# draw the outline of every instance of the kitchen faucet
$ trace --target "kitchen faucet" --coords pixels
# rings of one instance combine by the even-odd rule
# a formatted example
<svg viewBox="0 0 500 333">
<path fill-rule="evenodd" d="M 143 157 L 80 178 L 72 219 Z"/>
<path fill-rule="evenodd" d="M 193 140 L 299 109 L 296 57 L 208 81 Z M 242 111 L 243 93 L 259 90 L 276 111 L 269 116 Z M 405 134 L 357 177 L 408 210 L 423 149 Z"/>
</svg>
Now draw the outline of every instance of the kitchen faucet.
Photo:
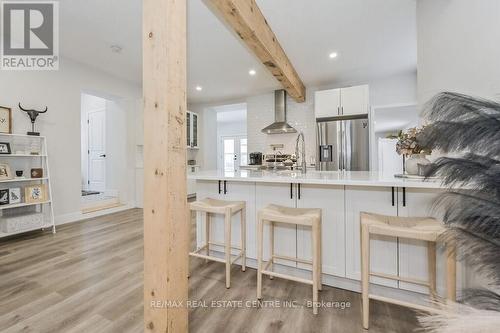
<svg viewBox="0 0 500 333">
<path fill-rule="evenodd" d="M 301 131 L 297 137 L 296 142 L 295 150 L 295 154 L 297 159 L 296 163 L 298 166 L 299 154 L 299 142 L 300 140 L 302 144 L 301 151 L 301 161 L 300 165 L 301 173 L 305 174 L 307 170 L 307 166 L 305 152 L 305 138 L 303 132 Z"/>
</svg>

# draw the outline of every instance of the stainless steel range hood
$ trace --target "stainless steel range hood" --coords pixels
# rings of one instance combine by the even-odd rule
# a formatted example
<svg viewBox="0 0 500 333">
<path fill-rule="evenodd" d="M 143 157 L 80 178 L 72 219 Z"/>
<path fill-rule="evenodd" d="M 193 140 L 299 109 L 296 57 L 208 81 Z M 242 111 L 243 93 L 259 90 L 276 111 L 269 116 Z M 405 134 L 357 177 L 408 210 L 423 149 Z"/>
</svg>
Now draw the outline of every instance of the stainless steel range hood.
<svg viewBox="0 0 500 333">
<path fill-rule="evenodd" d="M 275 122 L 261 130 L 264 133 L 273 134 L 296 133 L 298 131 L 286 122 L 286 90 L 275 90 Z"/>
</svg>

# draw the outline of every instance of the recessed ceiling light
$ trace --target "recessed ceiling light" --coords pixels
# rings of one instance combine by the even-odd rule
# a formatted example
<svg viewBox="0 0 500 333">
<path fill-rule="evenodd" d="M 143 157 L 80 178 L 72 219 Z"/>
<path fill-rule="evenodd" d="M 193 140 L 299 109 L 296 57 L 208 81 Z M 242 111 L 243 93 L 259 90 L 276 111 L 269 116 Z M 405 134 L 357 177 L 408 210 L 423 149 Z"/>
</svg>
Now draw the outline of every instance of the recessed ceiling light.
<svg viewBox="0 0 500 333">
<path fill-rule="evenodd" d="M 202 91 L 203 88 L 200 86 L 196 86 L 195 90 L 196 89 L 198 91 Z"/>
<path fill-rule="evenodd" d="M 329 54 L 329 58 L 333 59 L 337 57 L 338 56 L 337 52 L 333 52 Z"/>
<path fill-rule="evenodd" d="M 252 70 L 249 70 L 249 75 L 253 76 L 256 75 L 256 71 L 254 69 L 250 69 Z"/>
</svg>

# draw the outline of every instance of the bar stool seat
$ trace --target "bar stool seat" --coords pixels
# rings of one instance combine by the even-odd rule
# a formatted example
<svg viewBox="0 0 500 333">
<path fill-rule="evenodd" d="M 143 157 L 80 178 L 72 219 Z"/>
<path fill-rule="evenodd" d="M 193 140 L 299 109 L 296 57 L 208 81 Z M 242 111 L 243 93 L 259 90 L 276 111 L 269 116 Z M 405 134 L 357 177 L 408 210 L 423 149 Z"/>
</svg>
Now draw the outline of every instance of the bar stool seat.
<svg viewBox="0 0 500 333">
<path fill-rule="evenodd" d="M 207 260 L 215 261 L 225 263 L 226 271 L 226 288 L 230 288 L 230 267 L 235 261 L 241 258 L 242 271 L 246 270 L 246 201 L 229 201 L 210 198 L 206 198 L 201 200 L 190 203 L 190 211 L 205 212 L 205 245 L 195 251 L 189 253 L 190 256 L 201 258 Z M 210 240 L 211 214 L 217 214 L 224 215 L 224 242 L 219 244 Z M 232 216 L 239 212 L 241 215 L 241 246 L 233 246 L 231 242 L 231 222 Z M 224 247 L 225 256 L 224 259 L 210 255 L 210 245 L 218 245 Z M 239 250 L 239 253 L 233 258 L 231 250 L 234 249 Z M 200 253 L 205 249 L 205 254 Z"/>
<path fill-rule="evenodd" d="M 201 200 L 190 203 L 190 209 L 192 210 L 201 211 L 218 214 L 225 214 L 226 210 L 229 209 L 232 215 L 233 214 L 245 208 L 245 201 L 232 201 L 222 200 L 210 198 L 206 198 Z"/>
<path fill-rule="evenodd" d="M 257 287 L 257 298 L 262 300 L 262 274 L 272 277 L 277 277 L 303 283 L 312 285 L 313 289 L 313 313 L 317 315 L 318 292 L 321 288 L 321 218 L 322 214 L 321 209 L 309 208 L 295 208 L 282 206 L 271 204 L 259 210 L 258 215 L 258 228 L 257 232 L 258 244 L 258 252 L 257 256 L 258 262 Z M 313 257 L 312 261 L 302 259 L 283 256 L 274 253 L 274 222 L 296 225 L 309 226 L 312 228 L 312 247 Z M 308 279 L 296 277 L 287 274 L 274 272 L 268 268 L 274 264 L 274 259 L 281 259 L 298 262 L 305 264 L 312 265 L 312 279 Z M 267 263 L 263 266 L 263 243 L 264 223 L 267 222 L 270 224 L 270 257 Z"/>
<path fill-rule="evenodd" d="M 361 212 L 360 214 L 361 230 L 361 254 L 363 321 L 363 328 L 369 329 L 369 300 L 373 299 L 409 307 L 415 308 L 422 311 L 437 311 L 434 308 L 394 299 L 387 297 L 370 294 L 369 291 L 370 276 L 376 276 L 405 282 L 414 283 L 428 287 L 431 297 L 436 296 L 436 243 L 441 235 L 445 230 L 442 224 L 436 219 L 427 217 L 400 217 Z M 378 235 L 426 241 L 428 246 L 428 271 L 429 276 L 428 281 L 423 281 L 394 275 L 372 272 L 370 269 L 370 235 Z M 447 298 L 455 302 L 456 296 L 456 269 L 455 252 L 453 247 L 447 244 L 447 270 L 446 274 L 447 288 Z"/>
</svg>

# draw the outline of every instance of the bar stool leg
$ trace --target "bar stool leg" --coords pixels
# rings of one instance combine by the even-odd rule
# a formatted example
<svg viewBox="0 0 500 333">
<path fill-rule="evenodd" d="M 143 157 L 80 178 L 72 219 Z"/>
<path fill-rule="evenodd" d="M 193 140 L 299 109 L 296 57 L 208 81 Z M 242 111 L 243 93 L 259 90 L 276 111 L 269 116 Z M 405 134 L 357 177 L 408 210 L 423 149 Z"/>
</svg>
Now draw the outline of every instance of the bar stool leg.
<svg viewBox="0 0 500 333">
<path fill-rule="evenodd" d="M 269 232 L 270 238 L 270 256 L 269 260 L 271 261 L 270 267 L 272 271 L 274 267 L 274 222 L 270 221 L 269 224 L 270 228 Z M 270 275 L 269 277 L 272 281 L 274 277 Z"/>
<path fill-rule="evenodd" d="M 224 238 L 225 246 L 225 256 L 226 276 L 226 288 L 230 289 L 230 280 L 231 258 L 231 213 L 230 209 L 227 209 L 225 213 L 225 240 Z"/>
<path fill-rule="evenodd" d="M 313 274 L 313 314 L 317 315 L 318 311 L 318 285 L 319 279 L 318 275 L 319 269 L 318 264 L 319 266 L 319 248 L 318 243 L 319 241 L 318 236 L 319 232 L 317 224 L 313 224 L 312 229 L 312 238 L 313 256 L 312 261 L 313 259 L 313 266 L 312 270 Z"/>
<path fill-rule="evenodd" d="M 209 244 L 210 240 L 211 217 L 210 213 L 206 212 L 206 228 L 205 232 L 206 244 L 206 255 L 209 256 L 210 254 Z M 208 259 L 205 259 L 205 263 L 208 263 Z"/>
<path fill-rule="evenodd" d="M 447 260 L 447 267 L 446 271 L 447 285 L 447 298 L 449 301 L 456 302 L 456 250 L 453 245 L 446 244 Z"/>
<path fill-rule="evenodd" d="M 241 251 L 242 271 L 246 271 L 246 207 L 244 207 L 241 211 L 241 247 L 242 247 Z"/>
<path fill-rule="evenodd" d="M 318 226 L 319 233 L 318 231 L 318 251 L 319 255 L 318 264 L 318 290 L 321 291 L 322 289 L 322 229 L 321 219 Z"/>
<path fill-rule="evenodd" d="M 263 245 L 263 221 L 259 216 L 258 220 L 257 233 L 257 299 L 262 299 L 262 272 L 261 274 L 262 267 Z"/>
<path fill-rule="evenodd" d="M 369 286 L 370 254 L 370 240 L 368 226 L 362 225 L 361 230 L 361 255 L 362 287 L 362 297 L 363 329 L 369 329 Z"/>
<path fill-rule="evenodd" d="M 428 250 L 428 268 L 429 284 L 429 288 L 430 298 L 433 299 L 437 296 L 436 289 L 436 243 L 432 241 L 429 241 L 427 245 L 428 245 L 427 252 Z"/>
</svg>

